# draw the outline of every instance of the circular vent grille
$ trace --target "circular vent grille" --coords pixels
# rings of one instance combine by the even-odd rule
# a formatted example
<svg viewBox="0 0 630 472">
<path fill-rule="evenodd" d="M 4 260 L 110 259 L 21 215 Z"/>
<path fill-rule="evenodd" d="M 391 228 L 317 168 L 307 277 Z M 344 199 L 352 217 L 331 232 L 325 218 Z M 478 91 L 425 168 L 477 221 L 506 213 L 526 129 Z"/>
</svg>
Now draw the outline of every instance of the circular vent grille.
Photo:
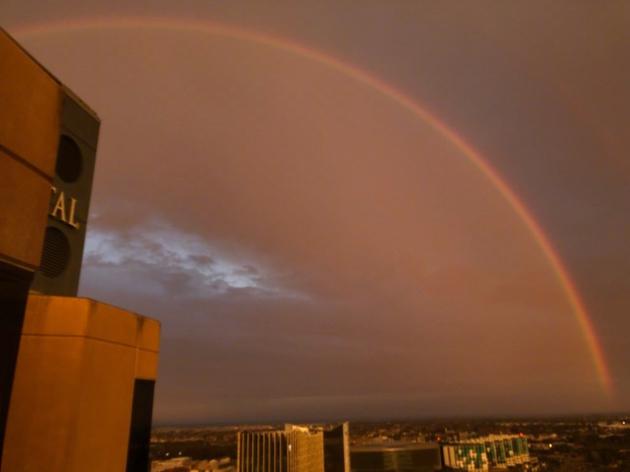
<svg viewBox="0 0 630 472">
<path fill-rule="evenodd" d="M 80 149 L 74 140 L 66 135 L 62 135 L 60 139 L 57 156 L 56 173 L 62 180 L 68 183 L 71 183 L 77 180 L 81 174 L 82 170 L 82 157 Z"/>
<path fill-rule="evenodd" d="M 66 236 L 61 230 L 49 226 L 46 230 L 41 265 L 40 269 L 43 274 L 50 278 L 54 278 L 62 274 L 67 267 L 70 257 L 70 245 Z"/>
</svg>

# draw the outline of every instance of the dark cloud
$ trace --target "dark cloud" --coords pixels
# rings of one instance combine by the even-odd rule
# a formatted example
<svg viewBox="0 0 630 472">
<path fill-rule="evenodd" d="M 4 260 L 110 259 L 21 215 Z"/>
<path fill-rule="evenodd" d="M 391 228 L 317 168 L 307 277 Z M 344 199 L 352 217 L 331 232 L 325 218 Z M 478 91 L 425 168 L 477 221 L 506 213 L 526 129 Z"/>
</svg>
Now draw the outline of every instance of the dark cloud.
<svg viewBox="0 0 630 472">
<path fill-rule="evenodd" d="M 282 286 L 282 279 L 268 270 L 264 274 L 249 261 L 245 264 L 232 254 L 221 254 L 221 248 L 196 235 L 184 233 L 169 225 L 158 222 L 139 222 L 123 230 L 107 229 L 92 224 L 84 258 L 84 267 L 97 274 L 103 284 L 120 284 L 131 292 L 143 291 L 166 297 L 205 299 L 219 295 L 237 297 L 241 294 L 260 297 L 303 297 L 304 295 Z M 125 282 L 131 278 L 133 283 Z"/>
</svg>

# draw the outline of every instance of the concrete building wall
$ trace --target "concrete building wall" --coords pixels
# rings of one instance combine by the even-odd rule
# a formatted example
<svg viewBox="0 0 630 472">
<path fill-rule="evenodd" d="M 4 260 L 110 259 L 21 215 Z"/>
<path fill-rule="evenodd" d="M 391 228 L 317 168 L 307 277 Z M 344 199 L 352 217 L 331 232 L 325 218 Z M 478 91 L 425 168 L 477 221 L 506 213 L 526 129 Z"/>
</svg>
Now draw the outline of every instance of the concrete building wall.
<svg viewBox="0 0 630 472">
<path fill-rule="evenodd" d="M 2 451 L 21 329 L 29 286 L 34 272 L 39 268 L 55 164 L 60 117 L 61 87 L 59 83 L 0 28 L 0 385 L 0 469 L 2 465 Z"/>
<path fill-rule="evenodd" d="M 32 281 L 40 268 L 47 225 L 66 225 L 84 233 L 73 235 L 73 258 L 66 272 L 73 277 L 60 290 L 50 284 L 39 284 L 40 293 L 76 294 L 91 185 L 92 169 L 98 131 L 98 117 L 15 42 L 7 33 L 0 29 L 0 467 L 4 471 L 108 471 L 142 470 L 148 467 L 148 443 L 159 342 L 159 326 L 157 322 L 111 306 L 85 299 L 27 295 Z M 60 211 L 57 221 L 51 223 L 48 219 L 56 170 L 69 168 L 56 166 L 61 132 L 78 143 L 82 156 L 88 156 L 90 166 L 84 165 L 83 178 L 73 180 L 66 177 L 63 190 L 68 191 L 69 213 Z"/>
<path fill-rule="evenodd" d="M 9 37 L 4 31 L 0 29 L 0 173 L 2 180 L 0 187 L 0 260 L 34 272 L 39 266 L 53 179 L 59 135 L 61 96 L 61 85 Z"/>
<path fill-rule="evenodd" d="M 82 298 L 31 295 L 28 302 L 8 418 L 3 459 L 3 472 L 60 471 L 125 471 L 130 430 L 134 384 L 136 379 L 156 380 L 160 325 L 155 321 L 109 305 Z"/>
</svg>

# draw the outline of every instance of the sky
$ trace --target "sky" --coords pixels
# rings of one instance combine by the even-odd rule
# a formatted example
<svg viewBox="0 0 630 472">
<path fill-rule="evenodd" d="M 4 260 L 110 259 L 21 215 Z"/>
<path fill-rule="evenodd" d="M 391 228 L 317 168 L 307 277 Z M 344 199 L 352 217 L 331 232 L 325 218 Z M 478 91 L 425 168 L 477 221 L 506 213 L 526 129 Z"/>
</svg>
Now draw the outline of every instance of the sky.
<svg viewBox="0 0 630 472">
<path fill-rule="evenodd" d="M 628 411 L 630 407 L 630 316 L 630 133 L 626 132 L 630 117 L 630 5 L 625 2 L 284 1 L 252 2 L 198 0 L 137 2 L 4 0 L 0 5 L 0 24 L 97 112 L 102 121 L 80 294 L 152 316 L 163 324 L 154 420 L 157 424 L 546 414 Z M 582 316 L 570 297 L 583 303 Z"/>
</svg>

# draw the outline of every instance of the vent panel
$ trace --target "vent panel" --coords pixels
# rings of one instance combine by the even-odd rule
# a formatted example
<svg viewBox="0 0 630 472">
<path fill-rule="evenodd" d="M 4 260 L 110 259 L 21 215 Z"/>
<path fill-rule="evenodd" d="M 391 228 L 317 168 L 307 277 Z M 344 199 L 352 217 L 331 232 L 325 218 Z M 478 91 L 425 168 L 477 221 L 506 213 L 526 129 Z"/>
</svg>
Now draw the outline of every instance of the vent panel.
<svg viewBox="0 0 630 472">
<path fill-rule="evenodd" d="M 52 227 L 48 227 L 46 231 L 40 270 L 45 277 L 55 278 L 61 275 L 67 267 L 70 259 L 70 244 L 65 234 L 59 229 Z"/>
<path fill-rule="evenodd" d="M 81 176 L 83 164 L 83 158 L 78 145 L 73 139 L 66 135 L 61 135 L 57 156 L 56 173 L 64 182 L 71 183 L 76 181 Z"/>
</svg>

